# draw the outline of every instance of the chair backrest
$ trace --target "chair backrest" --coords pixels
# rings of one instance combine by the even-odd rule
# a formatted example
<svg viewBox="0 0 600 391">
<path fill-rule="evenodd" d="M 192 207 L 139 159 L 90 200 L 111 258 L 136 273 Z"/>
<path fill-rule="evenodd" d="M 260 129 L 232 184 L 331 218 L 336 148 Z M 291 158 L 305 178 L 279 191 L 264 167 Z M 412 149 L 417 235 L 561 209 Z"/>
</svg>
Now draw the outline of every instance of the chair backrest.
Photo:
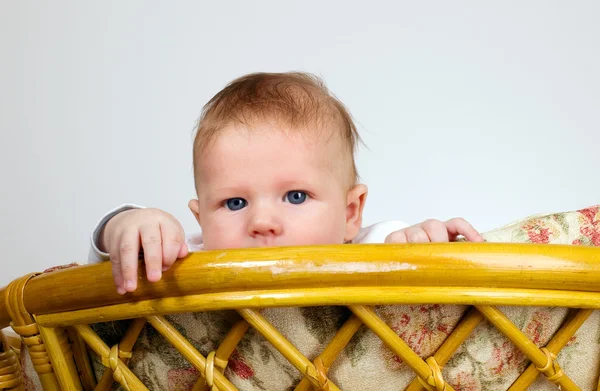
<svg viewBox="0 0 600 391">
<path fill-rule="evenodd" d="M 110 263 L 76 267 L 45 274 L 32 274 L 16 280 L 3 290 L 4 301 L 0 301 L 0 327 L 10 325 L 22 338 L 45 390 L 108 390 L 114 380 L 128 390 L 147 389 L 127 366 L 133 346 L 143 327 L 148 323 L 181 353 L 203 376 L 194 389 L 237 390 L 223 373 L 235 347 L 251 327 L 261 334 L 304 376 L 295 389 L 339 390 L 326 373 L 361 325 L 365 325 L 383 341 L 388 348 L 413 370 L 416 376 L 407 389 L 453 390 L 442 376 L 441 369 L 460 345 L 483 319 L 491 323 L 526 355 L 532 363 L 513 385 L 514 389 L 526 389 L 540 373 L 566 390 L 579 389 L 557 364 L 556 356 L 593 311 L 600 306 L 600 248 L 560 245 L 477 243 L 446 243 L 410 245 L 355 245 L 298 247 L 217 251 L 196 253 L 178 263 L 157 283 L 147 283 L 142 269 L 137 292 L 121 296 L 114 290 Z M 423 359 L 376 313 L 372 306 L 397 304 L 457 304 L 473 306 L 434 355 Z M 322 352 L 310 361 L 259 312 L 264 307 L 347 306 L 352 313 Z M 236 310 L 240 317 L 217 349 L 206 355 L 201 354 L 164 316 L 172 313 L 210 311 L 219 309 Z M 498 309 L 498 305 L 533 306 L 554 306 L 575 308 L 546 347 L 538 347 Z M 135 318 L 120 343 L 110 347 L 91 329 L 89 324 Z M 96 381 L 85 346 L 95 351 L 107 369 L 101 379 Z"/>
</svg>

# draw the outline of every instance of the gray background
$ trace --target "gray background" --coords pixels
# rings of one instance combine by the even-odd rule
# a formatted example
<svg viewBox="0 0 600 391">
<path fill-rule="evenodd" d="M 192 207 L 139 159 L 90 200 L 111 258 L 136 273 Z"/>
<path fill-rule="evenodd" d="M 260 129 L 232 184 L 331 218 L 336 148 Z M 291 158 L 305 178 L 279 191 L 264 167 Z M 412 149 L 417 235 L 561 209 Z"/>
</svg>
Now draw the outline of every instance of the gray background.
<svg viewBox="0 0 600 391">
<path fill-rule="evenodd" d="M 394 218 L 414 223 L 427 218 L 465 217 L 483 231 L 534 213 L 569 210 L 600 203 L 599 157 L 600 49 L 600 1 L 415 2 L 339 1 L 266 2 L 40 1 L 0 1 L 0 191 L 0 247 L 3 265 L 0 285 L 33 270 L 86 259 L 90 230 L 105 211 L 127 201 L 165 209 L 180 219 L 188 232 L 198 229 L 186 203 L 194 195 L 191 165 L 191 133 L 203 104 L 230 80 L 247 72 L 301 70 L 320 74 L 354 114 L 368 148 L 360 150 L 357 166 L 370 191 L 364 223 Z"/>
</svg>

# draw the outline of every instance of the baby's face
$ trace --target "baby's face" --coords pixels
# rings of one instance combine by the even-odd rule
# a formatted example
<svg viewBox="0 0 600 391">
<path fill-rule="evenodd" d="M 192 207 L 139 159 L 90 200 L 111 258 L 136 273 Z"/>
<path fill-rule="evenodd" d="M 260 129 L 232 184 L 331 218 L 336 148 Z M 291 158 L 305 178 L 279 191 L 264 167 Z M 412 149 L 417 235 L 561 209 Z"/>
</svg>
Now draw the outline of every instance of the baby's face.
<svg viewBox="0 0 600 391">
<path fill-rule="evenodd" d="M 267 126 L 254 126 L 252 131 L 232 125 L 224 130 L 202 153 L 197 164 L 198 200 L 190 200 L 190 207 L 196 216 L 202 229 L 205 250 L 213 249 L 322 244 L 340 244 L 352 239 L 358 232 L 363 203 L 366 196 L 366 187 L 360 185 L 348 191 L 347 179 L 348 173 L 339 140 L 316 135 L 290 134 L 272 130 Z M 361 201 L 352 202 L 355 197 Z"/>
</svg>

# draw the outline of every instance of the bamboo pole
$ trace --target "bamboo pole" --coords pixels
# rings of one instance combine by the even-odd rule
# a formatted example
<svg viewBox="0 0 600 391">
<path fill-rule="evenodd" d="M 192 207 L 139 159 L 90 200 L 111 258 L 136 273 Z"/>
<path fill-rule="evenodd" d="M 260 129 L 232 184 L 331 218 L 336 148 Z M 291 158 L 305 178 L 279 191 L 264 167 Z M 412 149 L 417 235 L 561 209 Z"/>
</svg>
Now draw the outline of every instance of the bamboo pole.
<svg viewBox="0 0 600 391">
<path fill-rule="evenodd" d="M 132 294 L 118 295 L 114 286 L 109 262 L 72 268 L 37 276 L 28 282 L 24 298 L 25 306 L 30 313 L 45 314 L 151 299 L 207 293 L 241 290 L 359 286 L 377 285 L 396 286 L 442 286 L 471 287 L 492 286 L 497 288 L 542 289 L 600 292 L 600 247 L 490 243 L 430 243 L 426 244 L 391 245 L 375 244 L 243 249 L 199 252 L 191 254 L 185 260 L 178 262 L 156 283 L 147 282 L 143 268 L 139 272 L 138 289 Z"/>
<path fill-rule="evenodd" d="M 38 326 L 40 334 L 43 339 L 55 373 L 60 386 L 65 390 L 73 390 L 82 391 L 83 389 L 75 363 L 71 347 L 64 329 L 60 328 L 47 328 L 42 326 Z"/>
<path fill-rule="evenodd" d="M 49 327 L 67 326 L 77 324 L 87 324 L 99 321 L 108 321 L 184 312 L 196 312 L 229 309 L 299 306 L 405 304 L 507 305 L 594 308 L 600 308 L 600 293 L 573 291 L 526 289 L 512 289 L 480 287 L 405 287 L 377 285 L 377 280 L 373 280 L 371 286 L 308 288 L 223 292 L 148 300 L 66 312 L 36 316 L 39 324 Z"/>
<path fill-rule="evenodd" d="M 580 391 L 579 387 L 565 374 L 562 371 L 556 362 L 551 357 L 538 347 L 529 339 L 509 320 L 497 308 L 490 306 L 477 306 L 477 308 L 484 316 L 491 323 L 531 360 L 538 370 L 546 375 L 548 379 L 559 385 L 561 390 L 574 391 Z"/>
<path fill-rule="evenodd" d="M 116 380 L 121 384 L 126 391 L 149 391 L 146 387 L 118 357 L 118 350 L 113 348 L 109 348 L 96 334 L 89 325 L 77 325 L 72 326 L 92 350 L 102 359 L 103 365 L 112 370 Z"/>
</svg>

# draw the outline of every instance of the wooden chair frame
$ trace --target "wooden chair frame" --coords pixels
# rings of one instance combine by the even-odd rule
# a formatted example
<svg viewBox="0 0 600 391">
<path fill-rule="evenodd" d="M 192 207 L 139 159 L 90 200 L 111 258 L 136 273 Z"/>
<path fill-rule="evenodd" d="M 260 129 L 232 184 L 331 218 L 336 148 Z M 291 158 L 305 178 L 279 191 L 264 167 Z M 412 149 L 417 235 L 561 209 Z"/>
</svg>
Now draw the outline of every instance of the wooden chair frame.
<svg viewBox="0 0 600 391">
<path fill-rule="evenodd" d="M 559 245 L 478 243 L 444 243 L 440 244 L 315 246 L 216 251 L 195 253 L 180 261 L 157 283 L 148 283 L 140 269 L 138 290 L 132 294 L 118 296 L 113 285 L 110 263 L 77 267 L 44 274 L 30 274 L 14 281 L 2 291 L 0 303 L 0 327 L 11 325 L 28 349 L 44 390 L 109 390 L 113 381 L 120 383 L 126 391 L 147 389 L 126 365 L 143 326 L 148 323 L 167 339 L 202 375 L 193 390 L 237 390 L 223 374 L 231 353 L 250 327 L 262 334 L 303 376 L 295 390 L 340 390 L 327 375 L 328 369 L 361 326 L 365 325 L 414 371 L 416 376 L 406 390 L 454 390 L 443 378 L 441 369 L 479 323 L 485 320 L 494 326 L 531 360 L 531 364 L 510 387 L 511 391 L 526 389 L 541 374 L 565 390 L 580 390 L 560 367 L 555 357 L 595 309 L 600 307 L 600 248 Z M 460 304 L 473 306 L 435 353 L 423 361 L 375 312 L 371 306 L 393 304 Z M 347 305 L 352 314 L 321 353 L 310 361 L 260 314 L 261 307 Z M 241 317 L 227 334 L 218 348 L 204 357 L 162 315 L 174 313 L 206 311 L 233 308 Z M 564 323 L 545 347 L 537 347 L 498 309 L 498 305 L 573 307 Z M 134 319 L 122 340 L 110 348 L 94 333 L 89 324 L 122 319 Z M 22 384 L 13 374 L 19 366 L 12 349 L 0 353 L 0 389 L 22 390 Z M 101 379 L 95 380 L 86 350 L 86 345 L 98 354 L 107 369 Z"/>
</svg>

